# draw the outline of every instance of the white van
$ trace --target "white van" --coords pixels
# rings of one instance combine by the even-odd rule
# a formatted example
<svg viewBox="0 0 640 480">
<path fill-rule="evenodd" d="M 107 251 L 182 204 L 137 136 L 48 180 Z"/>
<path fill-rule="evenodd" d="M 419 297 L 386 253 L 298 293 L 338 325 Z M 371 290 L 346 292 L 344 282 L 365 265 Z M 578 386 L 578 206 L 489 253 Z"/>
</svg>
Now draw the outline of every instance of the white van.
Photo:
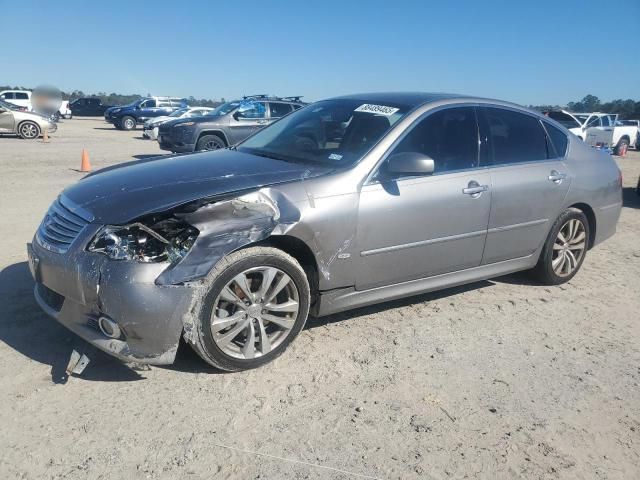
<svg viewBox="0 0 640 480">
<path fill-rule="evenodd" d="M 0 92 L 0 100 L 3 100 L 12 104 L 27 108 L 28 111 L 32 111 L 31 96 L 32 91 L 22 90 L 5 90 Z"/>
</svg>

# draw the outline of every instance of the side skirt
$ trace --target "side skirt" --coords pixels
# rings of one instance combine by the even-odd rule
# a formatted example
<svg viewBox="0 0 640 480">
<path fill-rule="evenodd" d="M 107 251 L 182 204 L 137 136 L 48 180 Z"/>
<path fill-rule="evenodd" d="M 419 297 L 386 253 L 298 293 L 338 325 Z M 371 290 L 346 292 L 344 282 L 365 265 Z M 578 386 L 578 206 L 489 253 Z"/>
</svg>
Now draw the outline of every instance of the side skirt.
<svg viewBox="0 0 640 480">
<path fill-rule="evenodd" d="M 527 269 L 533 268 L 536 264 L 538 256 L 538 252 L 528 256 L 480 266 L 460 271 L 447 273 L 434 276 L 386 286 L 378 287 L 362 291 L 357 291 L 352 287 L 320 292 L 316 316 L 325 316 L 343 311 L 410 296 L 488 279 Z"/>
</svg>

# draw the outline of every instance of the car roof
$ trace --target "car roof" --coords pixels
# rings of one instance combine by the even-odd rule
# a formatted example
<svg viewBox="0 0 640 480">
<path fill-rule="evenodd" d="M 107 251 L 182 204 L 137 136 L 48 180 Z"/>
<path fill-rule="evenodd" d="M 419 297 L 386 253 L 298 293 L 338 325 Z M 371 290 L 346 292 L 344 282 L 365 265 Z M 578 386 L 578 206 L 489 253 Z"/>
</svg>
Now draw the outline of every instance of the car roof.
<svg viewBox="0 0 640 480">
<path fill-rule="evenodd" d="M 330 100 L 335 99 L 348 99 L 361 101 L 367 103 L 388 103 L 406 107 L 410 109 L 416 108 L 428 104 L 442 101 L 463 102 L 474 102 L 489 103 L 498 105 L 511 107 L 531 112 L 532 110 L 526 107 L 510 102 L 495 99 L 452 93 L 426 92 L 378 92 L 376 93 L 368 93 L 354 94 L 330 98 Z"/>
</svg>

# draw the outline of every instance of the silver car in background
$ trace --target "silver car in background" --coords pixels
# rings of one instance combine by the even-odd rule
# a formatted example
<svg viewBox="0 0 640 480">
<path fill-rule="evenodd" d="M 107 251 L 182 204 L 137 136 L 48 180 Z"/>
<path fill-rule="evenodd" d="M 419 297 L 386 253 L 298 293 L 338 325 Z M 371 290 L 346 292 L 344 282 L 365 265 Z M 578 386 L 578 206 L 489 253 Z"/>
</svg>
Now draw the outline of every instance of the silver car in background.
<svg viewBox="0 0 640 480">
<path fill-rule="evenodd" d="M 390 93 L 345 96 L 310 104 L 252 135 L 236 147 L 113 168 L 89 176 L 66 189 L 51 206 L 28 249 L 37 302 L 51 316 L 93 344 L 122 360 L 161 364 L 173 362 L 181 335 L 208 363 L 228 371 L 257 367 L 279 356 L 302 329 L 309 314 L 319 316 L 528 269 L 543 283 L 553 285 L 569 281 L 579 270 L 588 251 L 614 234 L 622 205 L 621 173 L 610 156 L 584 144 L 559 124 L 533 111 L 502 101 L 442 94 Z"/>
<path fill-rule="evenodd" d="M 165 122 L 179 118 L 187 118 L 204 116 L 215 110 L 214 108 L 206 107 L 186 107 L 175 111 L 169 115 L 153 118 L 146 121 L 143 126 L 143 137 L 153 140 L 157 140 L 158 134 L 159 126 Z"/>
<path fill-rule="evenodd" d="M 0 100 L 0 134 L 13 134 L 25 139 L 36 139 L 42 135 L 45 129 L 50 133 L 56 132 L 57 128 L 55 121 L 50 117 L 24 110 L 20 107 L 4 101 Z"/>
</svg>

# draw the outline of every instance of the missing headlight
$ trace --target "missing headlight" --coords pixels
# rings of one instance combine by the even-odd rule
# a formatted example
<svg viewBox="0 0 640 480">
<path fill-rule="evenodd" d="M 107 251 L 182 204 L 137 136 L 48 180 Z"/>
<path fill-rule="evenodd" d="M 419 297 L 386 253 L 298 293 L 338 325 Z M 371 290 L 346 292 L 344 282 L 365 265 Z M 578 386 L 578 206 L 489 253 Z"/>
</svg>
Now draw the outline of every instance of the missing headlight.
<svg viewBox="0 0 640 480">
<path fill-rule="evenodd" d="M 92 252 L 105 254 L 110 258 L 116 260 L 130 260 L 148 263 L 157 262 L 164 262 L 177 263 L 186 255 L 193 245 L 198 235 L 199 231 L 194 227 L 174 218 L 165 218 L 148 226 L 139 222 L 123 226 L 105 226 L 99 231 L 89 245 L 88 250 Z"/>
</svg>

